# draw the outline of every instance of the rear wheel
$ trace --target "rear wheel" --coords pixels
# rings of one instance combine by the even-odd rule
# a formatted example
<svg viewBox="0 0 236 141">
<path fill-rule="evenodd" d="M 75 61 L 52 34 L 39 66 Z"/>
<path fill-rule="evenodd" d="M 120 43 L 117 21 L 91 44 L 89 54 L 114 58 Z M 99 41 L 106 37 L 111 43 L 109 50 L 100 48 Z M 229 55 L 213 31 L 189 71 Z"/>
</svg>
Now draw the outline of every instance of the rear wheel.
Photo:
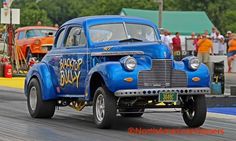
<svg viewBox="0 0 236 141">
<path fill-rule="evenodd" d="M 207 110 L 205 99 L 205 95 L 199 95 L 197 96 L 190 96 L 185 99 L 184 108 L 182 108 L 183 118 L 186 124 L 190 127 L 200 127 L 205 122 Z"/>
<path fill-rule="evenodd" d="M 27 94 L 27 104 L 28 110 L 31 116 L 31 117 L 36 118 L 50 118 L 54 115 L 55 109 L 55 101 L 43 101 L 42 99 L 42 95 L 40 87 L 40 85 L 37 79 L 33 78 L 30 82 L 29 84 L 29 88 Z"/>
<path fill-rule="evenodd" d="M 114 119 L 116 118 L 116 100 L 113 94 L 109 92 L 105 86 L 101 86 L 103 87 L 98 87 L 96 91 L 95 90 L 93 105 L 93 113 L 94 121 L 97 127 L 100 128 L 110 128 Z"/>
<path fill-rule="evenodd" d="M 141 117 L 144 113 L 143 114 L 144 110 L 145 109 L 121 109 L 118 111 L 122 112 L 119 114 L 123 117 Z M 121 113 L 124 112 L 126 113 Z"/>
</svg>

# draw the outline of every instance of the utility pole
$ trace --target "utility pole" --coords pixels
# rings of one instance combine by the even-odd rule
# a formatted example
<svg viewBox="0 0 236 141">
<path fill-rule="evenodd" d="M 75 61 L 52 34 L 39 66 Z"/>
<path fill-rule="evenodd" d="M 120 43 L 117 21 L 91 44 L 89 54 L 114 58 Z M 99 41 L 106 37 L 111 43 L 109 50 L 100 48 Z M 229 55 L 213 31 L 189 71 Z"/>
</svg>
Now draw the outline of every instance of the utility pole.
<svg viewBox="0 0 236 141">
<path fill-rule="evenodd" d="M 13 34 L 14 30 L 13 32 L 12 17 L 12 12 L 11 8 L 10 8 L 13 1 L 14 0 L 3 0 L 3 6 L 6 12 L 7 11 L 9 10 L 9 13 L 8 12 L 4 14 L 8 14 L 10 15 L 10 23 L 8 24 L 7 25 L 8 41 L 8 52 L 7 50 L 8 56 L 10 57 L 10 61 L 11 60 L 13 56 L 13 51 L 12 53 L 13 47 L 13 37 L 14 39 Z"/>
<path fill-rule="evenodd" d="M 158 20 L 158 24 L 159 28 L 162 28 L 162 19 L 163 5 L 163 0 L 154 0 L 154 3 L 155 1 L 158 5 L 158 11 L 159 9 L 158 13 L 160 13 L 158 15 L 159 19 Z"/>
<path fill-rule="evenodd" d="M 162 28 L 162 19 L 163 5 L 163 0 L 158 0 L 159 8 L 159 18 L 158 22 L 159 28 Z"/>
</svg>

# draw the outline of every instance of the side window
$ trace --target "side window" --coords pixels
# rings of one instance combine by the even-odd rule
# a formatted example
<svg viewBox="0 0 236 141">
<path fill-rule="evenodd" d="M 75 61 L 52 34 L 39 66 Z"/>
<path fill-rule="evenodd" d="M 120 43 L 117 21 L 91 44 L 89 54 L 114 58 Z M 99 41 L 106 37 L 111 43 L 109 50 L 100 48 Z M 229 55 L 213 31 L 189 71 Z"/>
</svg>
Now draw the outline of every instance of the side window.
<svg viewBox="0 0 236 141">
<path fill-rule="evenodd" d="M 29 38 L 35 37 L 35 33 L 34 30 L 28 30 L 26 33 L 26 37 Z"/>
<path fill-rule="evenodd" d="M 79 42 L 79 46 L 85 46 L 87 42 L 86 43 L 86 39 L 85 34 L 83 30 L 81 30 L 80 38 Z"/>
<path fill-rule="evenodd" d="M 67 37 L 65 41 L 65 47 L 82 47 L 86 45 L 86 40 L 85 35 L 82 29 L 83 28 L 77 27 L 71 27 L 71 29 L 69 29 L 69 32 Z"/>
<path fill-rule="evenodd" d="M 19 33 L 18 40 L 21 40 L 25 38 L 25 33 L 26 32 L 22 31 L 20 32 Z"/>
<path fill-rule="evenodd" d="M 65 31 L 65 29 L 62 29 L 62 31 L 60 31 L 59 35 L 57 37 L 56 42 L 56 46 L 57 48 L 60 47 L 61 43 L 62 44 Z"/>
</svg>

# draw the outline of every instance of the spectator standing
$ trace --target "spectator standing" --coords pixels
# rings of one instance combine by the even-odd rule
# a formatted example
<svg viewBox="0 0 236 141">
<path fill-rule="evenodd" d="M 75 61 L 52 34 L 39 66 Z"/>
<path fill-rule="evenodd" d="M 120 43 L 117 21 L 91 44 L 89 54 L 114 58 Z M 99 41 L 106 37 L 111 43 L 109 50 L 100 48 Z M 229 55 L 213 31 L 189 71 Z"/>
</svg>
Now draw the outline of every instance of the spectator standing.
<svg viewBox="0 0 236 141">
<path fill-rule="evenodd" d="M 192 31 L 190 39 L 193 40 L 195 39 L 195 33 L 193 32 Z"/>
<path fill-rule="evenodd" d="M 227 52 L 228 54 L 229 44 L 228 43 L 232 35 L 232 32 L 231 31 L 227 31 L 226 37 L 225 40 L 227 48 Z"/>
<path fill-rule="evenodd" d="M 209 34 L 208 30 L 205 30 L 204 35 L 207 37 L 205 38 L 210 38 L 209 35 Z"/>
<path fill-rule="evenodd" d="M 202 40 L 201 38 L 197 43 L 198 47 L 198 52 L 197 57 L 199 58 L 200 62 L 204 63 L 209 66 L 209 61 L 210 51 L 214 52 L 213 51 L 213 44 L 211 40 L 207 38 L 206 34 L 203 34 L 202 36 Z"/>
<path fill-rule="evenodd" d="M 212 27 L 212 31 L 210 37 L 213 41 L 216 37 L 216 35 L 217 29 L 215 27 Z"/>
<path fill-rule="evenodd" d="M 217 31 L 216 30 L 216 34 L 214 40 L 215 42 L 216 40 L 217 45 L 216 43 L 217 47 L 218 45 L 219 55 L 224 55 L 225 48 L 224 41 L 224 36 L 219 33 L 221 32 Z"/>
<path fill-rule="evenodd" d="M 232 66 L 231 65 L 233 60 L 234 60 L 236 53 L 236 34 L 232 34 L 231 38 L 229 42 L 229 47 L 227 55 L 228 59 L 228 72 L 231 72 Z"/>
<path fill-rule="evenodd" d="M 195 51 L 195 47 L 194 43 L 195 37 L 195 33 L 193 31 L 191 34 L 190 40 L 192 43 L 193 50 L 192 55 L 196 56 Z"/>
<path fill-rule="evenodd" d="M 194 53 L 195 56 L 197 56 L 199 45 L 198 47 L 197 42 L 201 39 L 201 35 L 199 34 L 197 34 L 197 38 L 194 39 L 193 44 L 195 48 Z"/>
<path fill-rule="evenodd" d="M 176 60 L 180 60 L 176 58 L 177 56 L 181 58 L 182 58 L 181 48 L 181 44 L 180 33 L 178 32 L 176 32 L 175 37 L 172 38 L 173 50 L 174 56 Z"/>
<path fill-rule="evenodd" d="M 37 23 L 37 26 L 41 26 L 42 24 L 41 20 L 40 22 L 39 20 Z"/>
<path fill-rule="evenodd" d="M 167 45 L 172 51 L 172 41 L 169 35 L 170 34 L 167 29 L 166 31 L 165 29 L 164 34 L 165 35 L 161 37 L 163 38 L 161 39 L 164 44 Z"/>
<path fill-rule="evenodd" d="M 57 23 L 55 24 L 54 25 L 55 28 L 59 28 L 59 26 Z"/>
</svg>

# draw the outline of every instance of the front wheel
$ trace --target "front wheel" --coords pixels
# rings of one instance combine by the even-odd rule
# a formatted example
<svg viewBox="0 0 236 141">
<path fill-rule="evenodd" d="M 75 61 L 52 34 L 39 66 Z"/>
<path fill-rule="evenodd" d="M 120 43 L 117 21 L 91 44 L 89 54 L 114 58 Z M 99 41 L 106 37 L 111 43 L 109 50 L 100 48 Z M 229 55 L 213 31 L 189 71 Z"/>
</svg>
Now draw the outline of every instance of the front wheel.
<svg viewBox="0 0 236 141">
<path fill-rule="evenodd" d="M 205 95 L 199 95 L 197 96 L 190 96 L 186 97 L 184 105 L 183 109 L 182 107 L 183 118 L 185 122 L 188 126 L 192 128 L 199 127 L 205 122 L 207 110 L 205 98 Z"/>
<path fill-rule="evenodd" d="M 42 95 L 40 87 L 40 85 L 37 79 L 33 78 L 30 82 L 29 84 L 29 88 L 27 92 L 27 104 L 28 110 L 31 116 L 31 117 L 36 118 L 50 118 L 54 115 L 55 109 L 55 101 L 43 101 L 42 99 Z"/>
<path fill-rule="evenodd" d="M 116 118 L 116 109 L 117 111 L 116 104 L 116 100 L 113 94 L 108 91 L 105 86 L 101 86 L 103 87 L 98 87 L 96 91 L 95 91 L 93 103 L 93 113 L 94 121 L 97 127 L 100 128 L 110 128 L 114 119 Z"/>
</svg>

